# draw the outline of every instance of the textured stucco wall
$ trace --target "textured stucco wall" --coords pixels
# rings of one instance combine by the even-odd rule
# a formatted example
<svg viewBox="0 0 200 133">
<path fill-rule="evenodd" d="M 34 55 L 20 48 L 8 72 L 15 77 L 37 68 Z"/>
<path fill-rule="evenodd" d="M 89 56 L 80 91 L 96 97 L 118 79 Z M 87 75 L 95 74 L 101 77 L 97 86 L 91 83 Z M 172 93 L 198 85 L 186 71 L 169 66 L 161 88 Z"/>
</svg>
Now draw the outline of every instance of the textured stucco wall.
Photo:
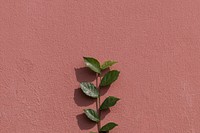
<svg viewBox="0 0 200 133">
<path fill-rule="evenodd" d="M 111 132 L 114 133 L 200 133 L 200 0 L 0 0 L 0 133 L 87 133 L 98 128 L 94 124 L 87 121 L 83 115 L 81 115 L 83 109 L 87 107 L 95 108 L 95 103 L 86 99 L 77 88 L 79 87 L 79 82 L 84 80 L 93 81 L 94 78 L 84 67 L 82 56 L 92 56 L 102 61 L 109 59 L 113 59 L 119 62 L 114 68 L 121 71 L 120 77 L 118 81 L 112 85 L 108 92 L 104 91 L 103 99 L 109 95 L 113 95 L 121 98 L 121 101 L 116 106 L 111 109 L 111 113 L 106 115 L 102 122 L 104 124 L 109 121 L 114 121 L 120 125 Z"/>
</svg>

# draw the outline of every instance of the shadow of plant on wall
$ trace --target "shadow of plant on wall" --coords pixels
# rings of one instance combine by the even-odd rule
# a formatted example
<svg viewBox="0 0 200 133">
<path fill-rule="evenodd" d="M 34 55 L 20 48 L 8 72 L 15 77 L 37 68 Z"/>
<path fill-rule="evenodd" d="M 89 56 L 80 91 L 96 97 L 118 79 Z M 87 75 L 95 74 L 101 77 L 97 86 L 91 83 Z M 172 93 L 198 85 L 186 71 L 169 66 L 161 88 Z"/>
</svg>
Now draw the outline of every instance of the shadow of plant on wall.
<svg viewBox="0 0 200 133">
<path fill-rule="evenodd" d="M 101 65 L 97 59 L 90 57 L 83 57 L 86 67 L 77 69 L 75 69 L 76 76 L 77 80 L 80 84 L 80 88 L 75 89 L 74 94 L 74 99 L 75 103 L 79 106 L 88 106 L 96 102 L 96 110 L 88 108 L 83 110 L 84 113 L 80 114 L 76 116 L 80 129 L 89 129 L 93 127 L 97 124 L 97 127 L 98 131 L 96 132 L 89 132 L 92 133 L 99 133 L 108 132 L 117 126 L 119 125 L 111 121 L 103 126 L 101 126 L 101 120 L 104 119 L 107 114 L 111 112 L 109 108 L 115 105 L 120 99 L 116 97 L 112 96 L 107 97 L 101 104 L 101 96 L 105 94 L 108 90 L 111 84 L 115 82 L 117 80 L 120 73 L 118 70 L 110 70 L 111 66 L 117 63 L 116 61 L 106 61 Z M 94 82 L 95 80 L 95 85 L 91 82 Z"/>
</svg>

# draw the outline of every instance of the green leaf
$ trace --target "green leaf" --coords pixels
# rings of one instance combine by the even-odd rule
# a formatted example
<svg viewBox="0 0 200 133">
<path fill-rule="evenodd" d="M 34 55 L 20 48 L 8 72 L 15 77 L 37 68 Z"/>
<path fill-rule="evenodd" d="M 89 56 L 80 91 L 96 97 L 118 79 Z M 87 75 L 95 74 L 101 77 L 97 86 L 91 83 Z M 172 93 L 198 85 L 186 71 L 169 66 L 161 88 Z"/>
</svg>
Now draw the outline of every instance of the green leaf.
<svg viewBox="0 0 200 133">
<path fill-rule="evenodd" d="M 84 59 L 84 61 L 87 67 L 88 67 L 92 70 L 97 73 L 101 73 L 101 70 L 99 61 L 94 58 L 90 57 L 83 57 Z"/>
<path fill-rule="evenodd" d="M 116 70 L 111 70 L 113 71 L 109 71 L 108 74 L 107 72 L 101 81 L 100 86 L 102 87 L 110 85 L 115 81 L 117 80 L 120 72 Z"/>
<path fill-rule="evenodd" d="M 119 126 L 117 124 L 113 122 L 110 122 L 108 123 L 101 128 L 100 131 L 102 131 L 106 132 L 112 130 L 114 127 Z"/>
<path fill-rule="evenodd" d="M 119 101 L 120 99 L 113 96 L 110 96 L 106 98 L 100 107 L 100 111 L 101 110 L 107 109 L 113 106 L 117 103 L 118 99 Z"/>
<path fill-rule="evenodd" d="M 88 96 L 94 98 L 98 98 L 99 96 L 99 92 L 95 86 L 91 83 L 86 82 L 82 82 L 80 85 L 83 92 Z"/>
<path fill-rule="evenodd" d="M 100 120 L 97 112 L 91 109 L 84 109 L 84 112 L 89 119 L 95 122 L 99 122 L 99 120 Z"/>
<path fill-rule="evenodd" d="M 110 61 L 105 61 L 101 66 L 102 71 L 103 70 L 110 67 L 111 66 L 117 63 L 116 61 L 112 61 L 108 60 Z"/>
</svg>

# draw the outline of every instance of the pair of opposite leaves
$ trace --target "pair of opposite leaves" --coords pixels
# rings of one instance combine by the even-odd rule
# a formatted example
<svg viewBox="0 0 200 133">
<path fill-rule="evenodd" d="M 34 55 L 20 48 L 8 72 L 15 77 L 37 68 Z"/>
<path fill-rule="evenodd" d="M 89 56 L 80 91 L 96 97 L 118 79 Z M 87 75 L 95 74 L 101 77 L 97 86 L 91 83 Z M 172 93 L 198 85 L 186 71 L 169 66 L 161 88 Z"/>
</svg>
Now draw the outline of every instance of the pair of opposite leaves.
<svg viewBox="0 0 200 133">
<path fill-rule="evenodd" d="M 118 62 L 112 61 L 108 61 L 104 62 L 101 66 L 100 63 L 96 59 L 89 57 L 83 57 L 86 65 L 88 67 L 93 71 L 99 74 L 101 74 L 101 71 L 106 69 Z M 116 70 L 112 70 L 105 74 L 99 85 L 100 88 L 103 87 L 111 85 L 113 82 L 117 80 L 120 72 Z M 99 93 L 98 89 L 94 86 L 94 84 L 86 82 L 82 82 L 80 85 L 83 92 L 88 96 L 93 98 L 97 98 L 100 96 Z M 108 96 L 110 97 L 106 98 L 102 104 L 99 109 L 102 110 L 104 110 L 114 106 L 119 99 L 113 96 Z M 97 112 L 91 109 L 85 109 L 84 112 L 89 119 L 93 121 L 98 122 L 100 121 L 100 119 Z M 118 125 L 113 122 L 109 122 L 111 123 L 108 123 L 99 130 L 102 131 L 108 131 L 112 129 L 116 126 Z"/>
</svg>

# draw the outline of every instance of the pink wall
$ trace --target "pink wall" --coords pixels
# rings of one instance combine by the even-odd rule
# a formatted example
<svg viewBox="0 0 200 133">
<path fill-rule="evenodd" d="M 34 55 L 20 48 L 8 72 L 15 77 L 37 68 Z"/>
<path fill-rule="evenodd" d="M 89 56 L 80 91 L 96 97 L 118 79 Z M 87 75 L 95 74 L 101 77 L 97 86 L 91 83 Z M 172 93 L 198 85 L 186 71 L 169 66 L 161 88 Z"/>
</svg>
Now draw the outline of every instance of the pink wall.
<svg viewBox="0 0 200 133">
<path fill-rule="evenodd" d="M 102 97 L 104 98 L 110 95 L 118 96 L 122 99 L 115 107 L 111 108 L 111 113 L 106 115 L 102 124 L 112 120 L 120 125 L 111 132 L 115 133 L 200 133 L 200 16 L 200 0 L 0 0 L 0 133 L 87 133 L 98 128 L 95 125 L 87 121 L 83 115 L 80 115 L 83 109 L 88 107 L 95 108 L 95 103 L 87 100 L 77 88 L 79 87 L 79 82 L 85 79 L 92 81 L 91 73 L 84 69 L 77 69 L 84 66 L 82 56 L 92 56 L 102 61 L 109 59 L 117 60 L 119 63 L 112 68 L 119 69 L 121 73 L 119 80 L 113 84 L 107 93 Z"/>
</svg>

